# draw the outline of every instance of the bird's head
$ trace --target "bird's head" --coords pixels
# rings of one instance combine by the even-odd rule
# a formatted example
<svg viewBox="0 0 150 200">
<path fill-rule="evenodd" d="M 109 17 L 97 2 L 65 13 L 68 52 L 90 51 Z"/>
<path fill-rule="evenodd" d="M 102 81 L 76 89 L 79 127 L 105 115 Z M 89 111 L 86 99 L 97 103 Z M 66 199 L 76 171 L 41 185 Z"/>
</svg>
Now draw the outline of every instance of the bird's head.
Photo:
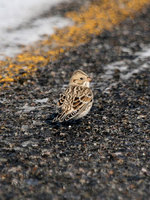
<svg viewBox="0 0 150 200">
<path fill-rule="evenodd" d="M 87 87 L 91 86 L 90 85 L 91 79 L 87 74 L 80 70 L 78 70 L 74 72 L 70 80 L 69 85 L 77 85 Z"/>
</svg>

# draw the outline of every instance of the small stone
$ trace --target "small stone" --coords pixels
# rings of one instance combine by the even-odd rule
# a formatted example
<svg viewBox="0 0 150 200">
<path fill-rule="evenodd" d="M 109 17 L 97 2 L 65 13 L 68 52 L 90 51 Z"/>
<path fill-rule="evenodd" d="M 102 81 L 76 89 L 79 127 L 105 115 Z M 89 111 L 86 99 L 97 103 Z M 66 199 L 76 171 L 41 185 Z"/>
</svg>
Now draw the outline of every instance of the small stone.
<svg viewBox="0 0 150 200">
<path fill-rule="evenodd" d="M 111 169 L 108 173 L 110 174 L 108 175 L 113 175 L 114 173 L 113 169 L 112 171 Z"/>
<path fill-rule="evenodd" d="M 27 125 L 22 125 L 21 130 L 25 132 L 26 131 L 28 130 L 29 126 Z"/>
</svg>

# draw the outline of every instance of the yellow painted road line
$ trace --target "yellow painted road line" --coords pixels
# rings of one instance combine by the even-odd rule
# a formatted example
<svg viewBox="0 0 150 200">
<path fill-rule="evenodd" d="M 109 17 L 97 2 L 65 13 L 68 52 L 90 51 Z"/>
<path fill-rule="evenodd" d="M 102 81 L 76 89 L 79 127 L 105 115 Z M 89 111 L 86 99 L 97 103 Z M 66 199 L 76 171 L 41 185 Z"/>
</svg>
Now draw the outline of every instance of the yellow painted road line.
<svg viewBox="0 0 150 200">
<path fill-rule="evenodd" d="M 66 17 L 70 18 L 74 22 L 74 26 L 66 27 L 62 29 L 57 29 L 55 33 L 45 40 L 35 43 L 33 46 L 29 46 L 27 50 L 16 56 L 17 57 L 11 58 L 7 57 L 5 61 L 0 61 L 0 85 L 7 86 L 11 82 L 17 81 L 20 77 L 24 76 L 28 76 L 29 74 L 33 74 L 37 69 L 37 67 L 42 67 L 48 64 L 50 60 L 54 60 L 58 58 L 61 54 L 67 51 L 72 47 L 78 46 L 89 41 L 92 35 L 99 35 L 102 31 L 107 30 L 111 30 L 115 26 L 124 20 L 128 17 L 132 17 L 146 5 L 150 4 L 150 0 L 104 0 L 99 2 L 93 3 L 87 8 L 81 8 L 79 12 L 67 12 Z M 20 73 L 22 71 L 25 73 Z"/>
</svg>

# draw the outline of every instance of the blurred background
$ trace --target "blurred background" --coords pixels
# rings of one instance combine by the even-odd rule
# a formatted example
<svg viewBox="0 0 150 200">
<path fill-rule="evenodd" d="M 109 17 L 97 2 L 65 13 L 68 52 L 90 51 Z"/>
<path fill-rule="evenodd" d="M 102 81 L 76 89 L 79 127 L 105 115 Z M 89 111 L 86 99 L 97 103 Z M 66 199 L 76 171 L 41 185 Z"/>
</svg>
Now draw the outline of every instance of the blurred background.
<svg viewBox="0 0 150 200">
<path fill-rule="evenodd" d="M 73 0 L 27 0 L 23 1 L 19 0 L 0 0 L 0 59 L 2 59 L 6 56 L 14 56 L 15 54 L 20 52 L 22 47 L 33 42 L 43 38 L 45 34 L 51 34 L 54 32 L 54 28 L 58 27 L 59 28 L 63 27 L 72 23 L 66 18 L 61 17 L 58 15 L 51 15 L 51 11 L 53 7 L 60 3 L 64 2 L 67 3 Z"/>
</svg>

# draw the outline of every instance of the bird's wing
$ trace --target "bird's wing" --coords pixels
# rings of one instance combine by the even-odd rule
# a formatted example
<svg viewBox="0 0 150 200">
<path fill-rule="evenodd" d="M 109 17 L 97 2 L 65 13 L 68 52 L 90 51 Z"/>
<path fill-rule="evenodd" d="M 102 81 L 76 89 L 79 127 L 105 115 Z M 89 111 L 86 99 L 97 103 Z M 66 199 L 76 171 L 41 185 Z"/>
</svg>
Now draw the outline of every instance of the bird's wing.
<svg viewBox="0 0 150 200">
<path fill-rule="evenodd" d="M 73 110 L 79 110 L 83 107 L 82 106 L 87 104 L 93 101 L 93 95 L 91 89 L 83 87 L 78 91 L 78 93 L 74 98 L 72 104 Z"/>
<path fill-rule="evenodd" d="M 60 93 L 60 97 L 57 103 L 57 105 L 59 108 L 62 107 L 65 101 L 66 97 L 66 93 L 62 93 L 61 95 Z"/>
<path fill-rule="evenodd" d="M 73 87 L 69 87 L 65 92 L 63 96 L 62 95 L 58 102 L 58 106 L 62 108 L 62 112 L 56 117 L 58 118 L 54 120 L 57 121 L 61 121 L 59 122 L 66 121 L 67 121 L 71 119 L 76 117 L 78 114 L 78 113 L 83 111 L 86 109 L 87 105 L 93 101 L 93 95 L 91 89 L 89 88 L 78 86 L 71 86 Z"/>
</svg>

